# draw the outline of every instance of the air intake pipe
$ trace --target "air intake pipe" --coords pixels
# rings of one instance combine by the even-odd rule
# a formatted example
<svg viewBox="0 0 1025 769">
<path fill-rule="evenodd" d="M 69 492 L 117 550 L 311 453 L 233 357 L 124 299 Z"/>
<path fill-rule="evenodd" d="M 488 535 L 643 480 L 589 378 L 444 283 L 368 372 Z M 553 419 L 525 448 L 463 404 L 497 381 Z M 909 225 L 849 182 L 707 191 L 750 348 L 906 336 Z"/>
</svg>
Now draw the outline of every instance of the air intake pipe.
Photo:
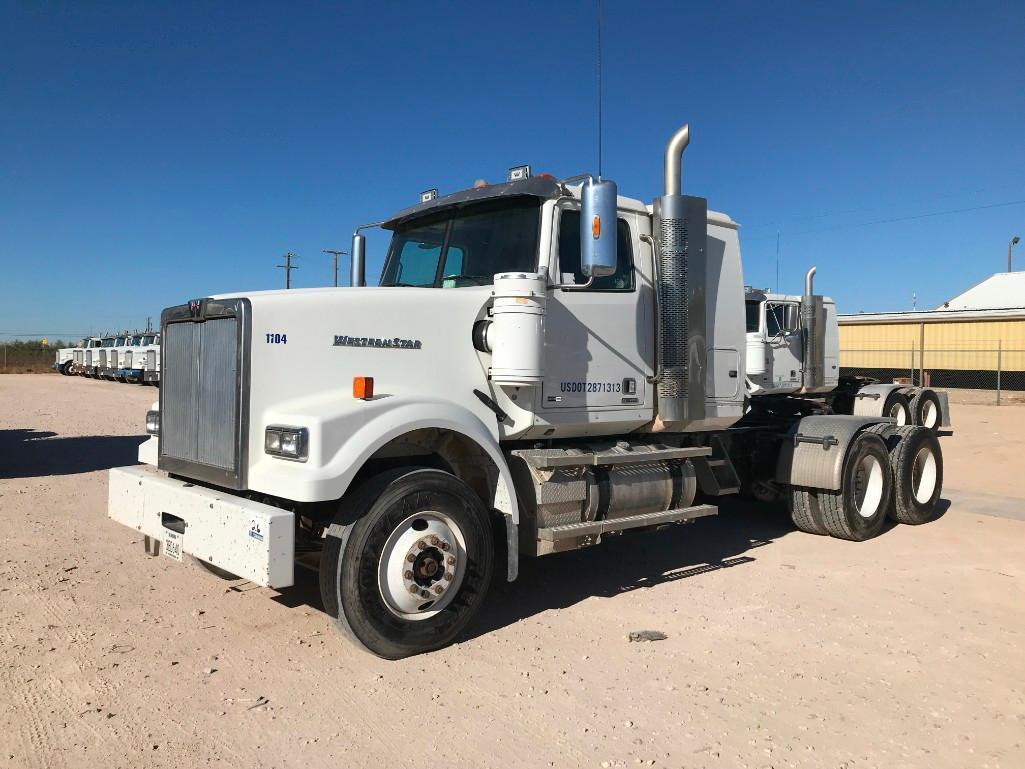
<svg viewBox="0 0 1025 769">
<path fill-rule="evenodd" d="M 653 202 L 654 230 L 658 245 L 655 261 L 655 289 L 658 294 L 656 353 L 658 357 L 657 396 L 658 419 L 665 430 L 683 430 L 688 423 L 705 418 L 705 253 L 707 245 L 707 205 L 705 199 L 682 195 L 682 155 L 690 140 L 689 125 L 683 125 L 666 144 L 664 163 L 664 194 Z"/>
<path fill-rule="evenodd" d="M 801 301 L 802 339 L 802 391 L 812 391 L 823 387 L 825 376 L 824 362 L 825 346 L 825 316 L 823 298 L 814 294 L 813 287 L 816 267 L 812 266 L 807 272 L 805 278 L 804 292 Z"/>
</svg>

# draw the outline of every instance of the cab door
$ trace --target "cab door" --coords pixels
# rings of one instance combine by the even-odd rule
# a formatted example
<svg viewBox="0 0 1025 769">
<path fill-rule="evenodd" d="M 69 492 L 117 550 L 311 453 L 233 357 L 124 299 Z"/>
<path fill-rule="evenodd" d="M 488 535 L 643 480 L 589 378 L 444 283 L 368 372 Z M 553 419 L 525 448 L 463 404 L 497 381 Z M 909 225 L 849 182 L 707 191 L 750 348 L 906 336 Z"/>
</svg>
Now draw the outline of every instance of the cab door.
<svg viewBox="0 0 1025 769">
<path fill-rule="evenodd" d="M 636 214 L 621 213 L 617 221 L 618 266 L 615 274 L 595 280 L 589 288 L 581 290 L 556 287 L 549 296 L 545 321 L 544 372 L 538 408 L 553 414 L 564 410 L 635 409 L 646 404 L 646 376 L 650 371 L 652 318 L 648 302 L 642 301 L 633 257 L 639 243 L 636 239 Z M 551 262 L 552 278 L 557 285 L 580 285 L 587 282 L 580 269 L 580 212 L 576 204 L 566 204 L 556 209 L 552 238 L 554 255 Z"/>
<path fill-rule="evenodd" d="M 771 368 L 766 372 L 769 389 L 789 390 L 800 387 L 801 379 L 801 360 L 802 352 L 799 313 L 800 308 L 798 302 L 784 301 L 766 301 L 766 337 L 769 345 Z"/>
</svg>

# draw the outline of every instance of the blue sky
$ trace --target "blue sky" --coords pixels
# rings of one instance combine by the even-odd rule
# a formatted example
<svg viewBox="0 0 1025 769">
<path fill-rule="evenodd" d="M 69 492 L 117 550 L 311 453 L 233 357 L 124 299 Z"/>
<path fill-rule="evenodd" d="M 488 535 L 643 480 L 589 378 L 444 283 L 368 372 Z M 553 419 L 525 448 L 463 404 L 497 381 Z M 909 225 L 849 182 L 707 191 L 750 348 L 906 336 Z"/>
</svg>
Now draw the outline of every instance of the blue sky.
<svg viewBox="0 0 1025 769">
<path fill-rule="evenodd" d="M 573 0 L 539 2 L 191 3 L 11 2 L 0 4 L 0 253 L 0 333 L 85 332 L 143 323 L 165 306 L 213 292 L 282 287 L 281 253 L 298 253 L 297 287 L 328 284 L 331 264 L 321 248 L 347 248 L 353 227 L 413 203 L 421 190 L 436 186 L 444 193 L 468 186 L 478 177 L 501 181 L 508 166 L 528 162 L 537 170 L 565 176 L 596 169 L 594 2 Z M 746 282 L 775 286 L 777 229 L 782 251 L 781 288 L 797 291 L 807 265 L 819 265 L 818 289 L 835 297 L 842 311 L 910 309 L 913 291 L 920 307 L 932 307 L 1004 266 L 1009 236 L 1025 233 L 1025 12 L 1019 2 L 694 3 L 605 0 L 605 175 L 618 181 L 622 193 L 649 201 L 659 190 L 664 141 L 681 122 L 691 122 L 693 139 L 684 161 L 684 188 L 740 222 Z M 385 244 L 373 239 L 368 271 L 376 276 Z"/>
</svg>

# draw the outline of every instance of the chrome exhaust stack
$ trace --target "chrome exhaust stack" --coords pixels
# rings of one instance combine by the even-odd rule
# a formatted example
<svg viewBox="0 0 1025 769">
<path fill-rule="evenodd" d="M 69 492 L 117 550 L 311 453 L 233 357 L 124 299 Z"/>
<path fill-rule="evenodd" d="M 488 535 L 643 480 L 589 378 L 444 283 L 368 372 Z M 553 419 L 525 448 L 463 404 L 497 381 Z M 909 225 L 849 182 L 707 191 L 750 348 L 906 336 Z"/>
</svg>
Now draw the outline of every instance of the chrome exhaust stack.
<svg viewBox="0 0 1025 769">
<path fill-rule="evenodd" d="M 706 354 L 705 293 L 707 233 L 707 204 L 706 199 L 682 195 L 682 156 L 690 141 L 689 125 L 684 125 L 671 138 L 666 146 L 664 162 L 664 194 L 653 201 L 655 236 L 658 242 L 655 282 L 659 319 L 656 343 L 657 367 L 657 414 L 663 430 L 682 431 L 688 423 L 705 417 L 705 366 Z"/>
<path fill-rule="evenodd" d="M 812 266 L 806 273 L 804 291 L 801 301 L 802 341 L 802 391 L 809 391 L 824 387 L 825 379 L 825 314 L 823 297 L 814 295 L 813 288 L 816 267 Z"/>
</svg>

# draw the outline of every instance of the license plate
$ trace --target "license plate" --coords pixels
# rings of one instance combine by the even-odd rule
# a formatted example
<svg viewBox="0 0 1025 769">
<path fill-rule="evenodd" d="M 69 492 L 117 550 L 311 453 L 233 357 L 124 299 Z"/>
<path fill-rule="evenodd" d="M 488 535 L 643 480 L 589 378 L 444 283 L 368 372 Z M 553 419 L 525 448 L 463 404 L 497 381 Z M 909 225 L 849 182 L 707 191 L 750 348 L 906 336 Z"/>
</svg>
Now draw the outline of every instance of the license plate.
<svg viewBox="0 0 1025 769">
<path fill-rule="evenodd" d="M 183 561 L 183 551 L 182 547 L 183 541 L 183 534 L 166 529 L 164 529 L 163 550 L 163 554 L 169 558 L 179 562 Z"/>
</svg>

